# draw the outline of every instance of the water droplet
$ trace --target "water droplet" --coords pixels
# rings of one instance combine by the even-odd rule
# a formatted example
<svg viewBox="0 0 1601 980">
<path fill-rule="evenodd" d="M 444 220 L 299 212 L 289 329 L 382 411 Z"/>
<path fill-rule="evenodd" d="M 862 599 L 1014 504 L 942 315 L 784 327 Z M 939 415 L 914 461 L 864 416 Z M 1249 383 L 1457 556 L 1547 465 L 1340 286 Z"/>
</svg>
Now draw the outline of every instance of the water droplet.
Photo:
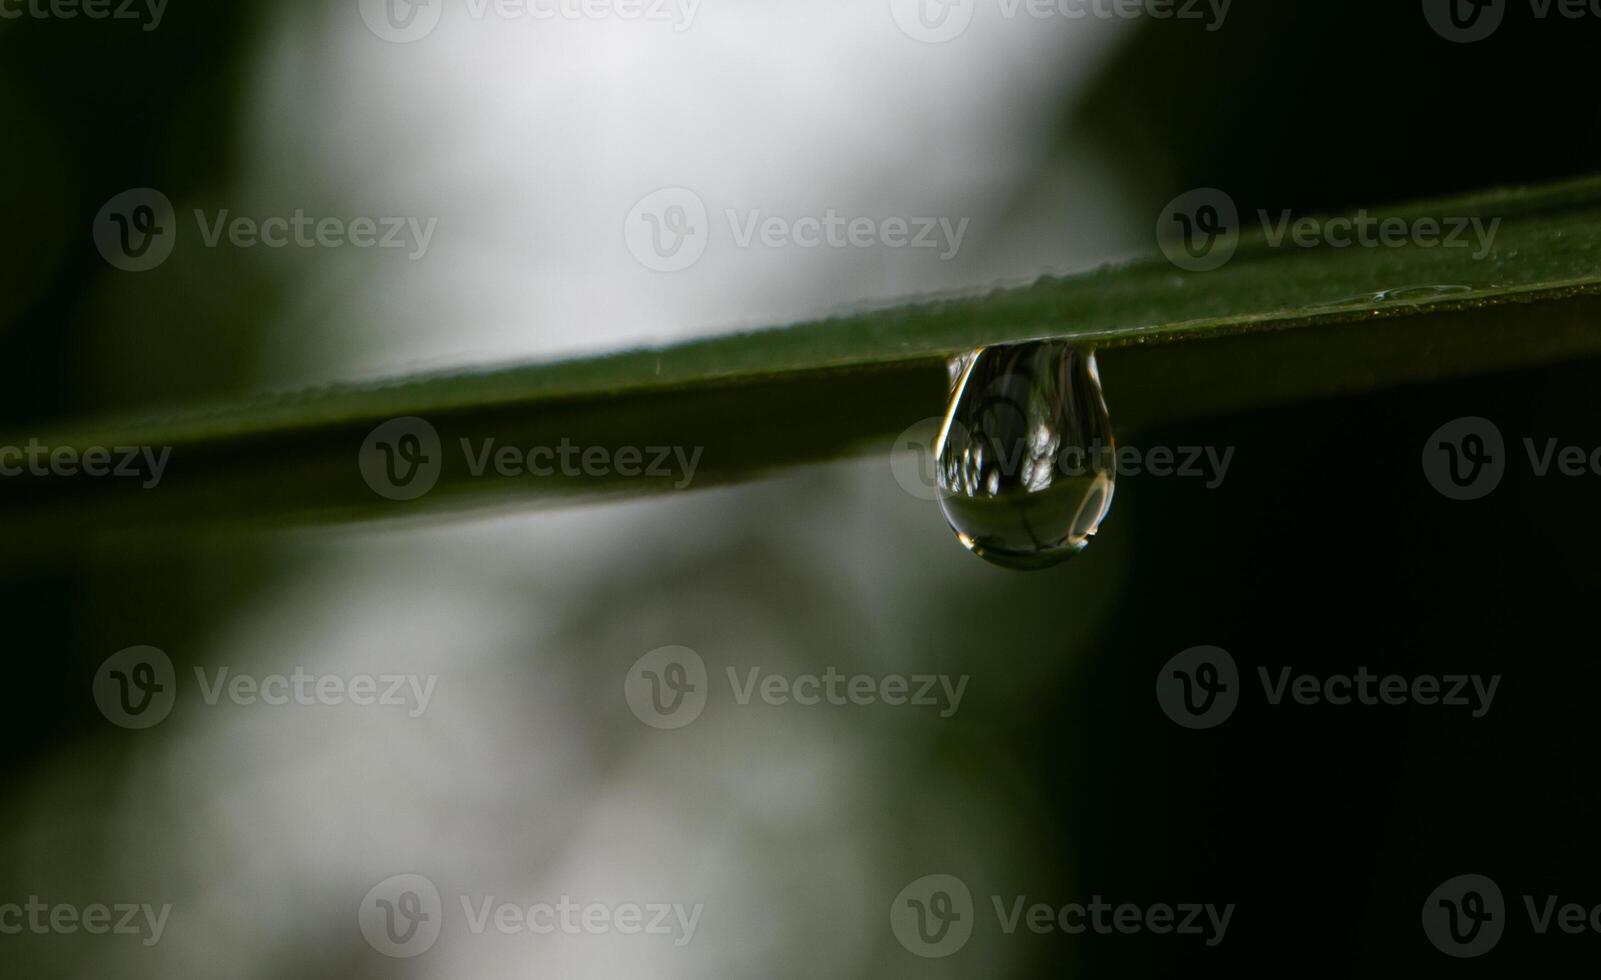
<svg viewBox="0 0 1601 980">
<path fill-rule="evenodd" d="M 962 544 L 984 559 L 1012 569 L 1048 568 L 1084 549 L 1107 514 L 1113 497 L 1115 445 L 1093 353 L 1064 341 L 1039 341 L 983 348 L 968 356 L 957 381 L 935 450 L 941 506 Z"/>
<path fill-rule="evenodd" d="M 1443 296 L 1473 291 L 1473 287 L 1465 284 L 1427 284 L 1397 287 L 1373 293 L 1372 300 L 1376 302 L 1400 301 L 1407 302 L 1423 302 Z"/>
<path fill-rule="evenodd" d="M 1441 297 L 1472 292 L 1476 287 L 1464 284 L 1425 284 L 1403 286 L 1310 304 L 1306 309 L 1314 311 L 1367 307 L 1390 302 L 1404 302 L 1421 304 Z"/>
</svg>

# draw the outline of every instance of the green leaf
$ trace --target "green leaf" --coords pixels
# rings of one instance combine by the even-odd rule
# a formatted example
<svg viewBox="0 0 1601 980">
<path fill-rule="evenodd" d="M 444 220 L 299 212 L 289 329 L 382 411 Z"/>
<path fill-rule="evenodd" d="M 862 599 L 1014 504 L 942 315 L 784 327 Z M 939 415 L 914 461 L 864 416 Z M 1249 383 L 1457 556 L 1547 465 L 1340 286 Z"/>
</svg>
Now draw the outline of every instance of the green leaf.
<svg viewBox="0 0 1601 980">
<path fill-rule="evenodd" d="M 1159 258 L 967 296 L 928 299 L 796 325 L 582 359 L 443 374 L 260 398 L 152 419 L 88 423 L 32 437 L 48 447 L 172 447 L 160 486 L 144 490 L 134 479 L 30 474 L 0 478 L 0 508 L 15 543 L 55 543 L 76 530 L 146 531 L 216 521 L 338 520 L 408 516 L 449 509 L 680 489 L 682 472 L 656 477 L 473 474 L 460 444 L 535 447 L 701 447 L 693 487 L 746 479 L 769 470 L 890 447 L 895 434 L 944 410 L 948 358 L 978 347 L 1045 337 L 1072 337 L 1098 349 L 1114 426 L 1124 435 L 1164 422 L 1223 414 L 1294 400 L 1557 361 L 1601 350 L 1601 179 L 1507 191 L 1372 212 L 1379 217 L 1499 219 L 1492 250 L 1481 256 L 1471 230 L 1460 247 L 1299 247 L 1269 242 L 1252 215 L 1233 260 L 1211 272 L 1186 272 Z M 436 488 L 416 501 L 392 501 L 373 492 L 358 469 L 358 452 L 373 428 L 394 417 L 425 417 L 443 440 L 443 469 Z M 11 433 L 0 446 L 27 446 L 31 435 Z"/>
</svg>

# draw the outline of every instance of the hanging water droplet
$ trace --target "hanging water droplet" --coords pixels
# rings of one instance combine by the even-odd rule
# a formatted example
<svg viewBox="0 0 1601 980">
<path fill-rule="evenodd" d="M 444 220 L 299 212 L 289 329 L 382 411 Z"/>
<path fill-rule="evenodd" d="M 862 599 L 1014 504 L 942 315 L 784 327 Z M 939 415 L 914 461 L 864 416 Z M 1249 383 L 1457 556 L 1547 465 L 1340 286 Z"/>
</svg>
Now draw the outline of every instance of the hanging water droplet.
<svg viewBox="0 0 1601 980">
<path fill-rule="evenodd" d="M 985 348 L 970 354 L 953 386 L 952 399 L 935 449 L 941 506 L 962 544 L 986 560 L 1009 568 L 1036 569 L 1051 566 L 1083 550 L 1109 510 L 1113 494 L 1115 447 L 1093 353 L 1063 341 L 1039 341 Z"/>
</svg>

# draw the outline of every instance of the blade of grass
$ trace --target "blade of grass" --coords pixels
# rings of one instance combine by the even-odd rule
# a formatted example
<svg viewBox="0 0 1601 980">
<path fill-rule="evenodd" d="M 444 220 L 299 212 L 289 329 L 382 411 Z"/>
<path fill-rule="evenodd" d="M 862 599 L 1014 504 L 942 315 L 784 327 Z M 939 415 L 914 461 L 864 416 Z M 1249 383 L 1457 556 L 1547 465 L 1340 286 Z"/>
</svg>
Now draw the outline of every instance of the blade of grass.
<svg viewBox="0 0 1601 980">
<path fill-rule="evenodd" d="M 0 446 L 102 447 L 172 447 L 161 485 L 147 491 L 137 481 L 57 475 L 0 477 L 0 508 L 17 548 L 84 530 L 152 530 L 217 521 L 346 520 L 681 488 L 683 471 L 662 477 L 496 475 L 493 466 L 475 475 L 460 440 L 499 446 L 672 447 L 701 450 L 693 486 L 737 481 L 780 467 L 839 457 L 889 440 L 915 421 L 942 412 L 948 357 L 980 346 L 1045 337 L 1072 337 L 1099 348 L 1114 424 L 1124 434 L 1166 421 L 1237 411 L 1284 401 L 1543 363 L 1601 352 L 1601 178 L 1374 211 L 1374 216 L 1501 219 L 1492 252 L 1475 259 L 1472 247 L 1279 248 L 1248 229 L 1232 262 L 1212 272 L 1184 272 L 1157 258 L 970 296 L 929 299 L 797 325 L 583 359 L 450 373 L 252 399 L 150 419 L 83 423 L 56 432 L 0 438 Z M 401 416 L 423 416 L 437 429 L 445 451 L 438 487 L 421 499 L 401 503 L 376 495 L 358 471 L 358 451 L 374 426 Z"/>
</svg>

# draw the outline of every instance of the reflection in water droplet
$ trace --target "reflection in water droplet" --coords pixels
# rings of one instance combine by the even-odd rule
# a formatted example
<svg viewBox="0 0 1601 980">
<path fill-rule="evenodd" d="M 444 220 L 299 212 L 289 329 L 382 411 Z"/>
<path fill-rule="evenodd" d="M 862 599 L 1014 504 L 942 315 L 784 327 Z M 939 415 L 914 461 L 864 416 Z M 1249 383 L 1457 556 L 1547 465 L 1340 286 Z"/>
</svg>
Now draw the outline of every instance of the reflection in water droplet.
<svg viewBox="0 0 1601 980">
<path fill-rule="evenodd" d="M 969 356 L 953 388 L 952 400 L 935 448 L 941 505 L 960 541 L 976 554 L 996 564 L 1019 570 L 1050 567 L 1082 550 L 1108 513 L 1113 495 L 1115 447 L 1093 353 L 1062 341 L 1040 341 L 981 349 Z"/>
</svg>

